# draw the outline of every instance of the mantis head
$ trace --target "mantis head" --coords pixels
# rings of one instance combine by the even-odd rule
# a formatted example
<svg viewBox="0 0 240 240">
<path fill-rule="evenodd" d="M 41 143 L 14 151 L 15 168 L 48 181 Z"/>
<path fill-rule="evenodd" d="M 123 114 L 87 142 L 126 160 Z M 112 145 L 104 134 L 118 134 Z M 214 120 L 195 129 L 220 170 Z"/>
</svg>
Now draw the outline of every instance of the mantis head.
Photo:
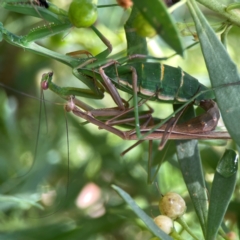
<svg viewBox="0 0 240 240">
<path fill-rule="evenodd" d="M 49 83 L 52 81 L 53 72 L 47 72 L 49 73 L 44 73 L 42 76 L 41 83 L 41 87 L 43 90 L 47 90 L 48 88 Z"/>
</svg>

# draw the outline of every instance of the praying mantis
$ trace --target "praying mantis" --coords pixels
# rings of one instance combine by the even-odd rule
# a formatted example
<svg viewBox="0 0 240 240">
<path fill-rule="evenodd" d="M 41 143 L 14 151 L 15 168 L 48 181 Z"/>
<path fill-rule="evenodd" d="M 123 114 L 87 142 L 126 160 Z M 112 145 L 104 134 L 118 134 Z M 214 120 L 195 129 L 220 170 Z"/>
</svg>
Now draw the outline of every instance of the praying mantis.
<svg viewBox="0 0 240 240">
<path fill-rule="evenodd" d="M 85 112 L 79 109 L 77 104 L 77 98 L 73 98 L 70 94 L 70 89 L 65 89 L 61 88 L 61 90 L 67 90 L 66 94 L 60 94 L 61 97 L 65 98 L 69 98 L 69 102 L 68 107 L 70 111 L 78 117 L 82 118 L 89 122 L 98 126 L 101 128 L 105 128 L 108 131 L 112 131 L 114 134 L 115 127 L 110 124 L 106 124 L 105 121 L 101 121 L 98 119 L 98 115 L 93 115 L 96 113 L 90 109 Z M 201 135 L 206 138 L 210 136 L 216 137 L 216 135 L 214 136 L 213 132 L 200 134 L 199 133 L 194 136 L 189 135 L 183 132 L 183 128 L 180 128 L 179 132 L 174 133 L 177 127 L 176 125 L 170 137 L 179 137 L 181 140 L 185 137 L 194 138 L 196 137 L 197 139 L 201 138 Z M 158 139 L 165 133 L 170 132 L 164 130 L 159 127 L 150 134 L 143 139 Z M 126 137 L 123 139 L 139 139 L 136 134 L 135 127 L 126 133 L 120 132 L 121 136 Z M 153 125 L 144 126 L 141 122 L 140 134 L 149 134 L 147 133 L 153 129 Z M 112 74 L 107 72 L 107 70 L 111 70 L 113 74 L 116 74 L 115 67 L 118 68 L 119 66 L 119 71 L 116 72 L 119 73 L 121 65 L 116 63 L 111 66 L 105 68 L 105 73 Z M 99 68 L 103 66 L 100 64 L 96 68 L 87 69 L 90 73 L 92 69 L 94 69 L 96 75 L 99 73 Z M 156 93 L 158 93 L 157 88 L 152 91 L 152 95 L 151 95 L 146 98 L 154 98 Z M 43 78 L 51 78 L 53 74 L 48 73 L 43 76 Z M 105 92 L 105 85 L 101 86 L 100 78 L 99 82 L 97 79 L 96 81 L 102 88 Z M 131 86 L 134 85 L 130 82 L 129 92 L 132 96 L 132 92 Z M 129 62 L 130 67 L 135 65 Z M 47 88 L 45 83 L 43 83 L 44 88 Z M 148 64 L 143 63 L 146 68 Z M 72 103 L 76 103 L 75 107 Z M 126 107 L 127 110 L 131 108 Z M 197 123 L 201 123 L 198 120 Z M 96 62 L 94 60 L 93 64 Z M 129 77 L 130 81 L 132 79 Z M 53 81 L 50 81 L 49 83 L 49 84 Z M 124 66 L 124 63 L 121 64 Z M 116 86 L 118 86 L 117 84 L 116 82 Z M 141 114 L 140 112 L 140 116 L 142 116 Z M 116 78 L 118 81 L 117 77 Z M 187 103 L 188 105 L 188 100 Z"/>
<path fill-rule="evenodd" d="M 193 100 L 206 111 L 205 115 L 200 116 L 192 120 L 176 130 L 178 135 L 180 131 L 180 139 L 184 134 L 190 138 L 201 138 L 201 134 L 209 139 L 209 132 L 215 129 L 219 118 L 219 113 L 215 103 L 213 103 L 214 94 L 194 78 L 180 69 L 158 63 L 143 62 L 142 59 L 151 58 L 141 54 L 137 54 L 125 57 L 117 61 L 102 58 L 111 52 L 112 48 L 109 42 L 96 28 L 92 26 L 93 29 L 108 48 L 108 49 L 94 57 L 80 58 L 72 55 L 77 53 L 65 55 L 54 52 L 38 45 L 34 41 L 42 37 L 46 37 L 64 31 L 72 26 L 67 17 L 66 13 L 62 10 L 52 5 L 46 7 L 41 4 L 36 6 L 38 11 L 45 19 L 50 20 L 54 14 L 55 24 L 51 25 L 51 30 L 47 27 L 35 29 L 26 36 L 20 37 L 13 34 L 6 29 L 0 23 L 0 33 L 5 40 L 11 44 L 41 55 L 55 59 L 69 66 L 73 69 L 73 74 L 88 87 L 88 89 L 72 88 L 64 88 L 58 87 L 52 83 L 52 72 L 43 76 L 42 85 L 43 90 L 49 88 L 63 98 L 70 99 L 71 95 L 96 99 L 102 99 L 105 92 L 109 93 L 114 101 L 117 105 L 117 111 L 102 110 L 94 111 L 81 102 L 74 100 L 79 107 L 90 112 L 92 116 L 97 117 L 103 115 L 110 117 L 117 116 L 129 110 L 127 101 L 121 98 L 117 89 L 132 94 L 134 101 L 134 117 L 136 124 L 136 133 L 133 129 L 130 136 L 118 133 L 123 139 L 141 139 L 141 133 L 146 132 L 147 126 L 142 131 L 140 127 L 139 118 L 138 103 L 138 97 L 149 100 L 176 103 L 185 103 L 186 106 Z M 9 4 L 6 0 L 4 7 L 10 10 L 22 12 L 26 14 L 34 15 L 38 14 L 28 2 L 24 3 L 16 4 L 16 2 Z M 156 138 L 159 133 L 160 127 L 172 117 L 172 115 L 164 121 L 153 128 L 150 133 L 144 135 L 144 139 Z M 217 133 L 215 137 L 219 138 L 229 138 L 228 134 Z M 73 107 L 73 113 L 77 115 L 77 110 Z M 91 116 L 90 122 L 95 122 Z M 132 58 L 138 62 L 131 62 Z M 98 126 L 104 128 L 100 122 Z M 84 118 L 88 115 L 80 115 Z M 171 138 L 175 139 L 172 133 Z M 114 129 L 110 125 L 111 131 Z M 153 137 L 150 136 L 153 132 Z"/>
<path fill-rule="evenodd" d="M 205 101 L 207 102 L 202 101 L 201 103 L 203 108 L 208 105 L 209 110 L 204 114 L 194 119 L 192 119 L 188 122 L 180 125 L 176 125 L 171 132 L 171 139 L 214 139 L 219 133 L 219 138 L 226 139 L 230 138 L 227 132 L 212 132 L 213 125 L 215 127 L 219 118 L 219 114 L 218 109 L 215 102 L 211 100 Z M 72 96 L 69 96 L 69 100 L 66 106 L 66 111 L 72 111 L 75 115 L 80 117 L 91 123 L 112 133 L 126 140 L 139 140 L 135 130 L 125 131 L 125 132 L 111 126 L 112 123 L 106 124 L 99 120 L 93 115 L 104 116 L 104 110 L 96 111 Z M 41 82 L 44 90 L 49 89 L 56 93 L 60 96 L 64 96 L 61 92 L 70 91 L 72 90 L 67 88 L 62 88 L 58 86 L 52 82 L 53 72 L 48 72 L 50 73 L 43 74 Z M 165 133 L 166 124 L 161 128 L 157 128 L 154 132 L 147 135 L 143 140 L 152 140 L 161 138 Z M 208 129 L 199 133 L 199 125 L 203 125 Z M 151 128 L 145 127 L 139 131 L 142 133 L 147 133 Z M 89 110 L 84 112 L 78 107 L 81 107 Z M 209 119 L 204 123 L 204 119 Z M 108 112 L 105 113 L 108 114 Z M 123 123 L 123 121 L 120 122 Z M 191 130 L 188 129 L 191 128 Z"/>
</svg>

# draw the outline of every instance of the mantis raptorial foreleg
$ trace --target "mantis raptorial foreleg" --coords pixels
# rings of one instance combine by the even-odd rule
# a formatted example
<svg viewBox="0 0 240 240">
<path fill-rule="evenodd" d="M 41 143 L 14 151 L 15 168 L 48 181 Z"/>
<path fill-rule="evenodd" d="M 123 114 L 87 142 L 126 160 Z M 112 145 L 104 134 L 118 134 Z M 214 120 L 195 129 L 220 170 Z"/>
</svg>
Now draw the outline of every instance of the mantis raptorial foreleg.
<svg viewBox="0 0 240 240">
<path fill-rule="evenodd" d="M 128 104 L 126 101 L 122 100 L 119 95 L 119 97 L 124 103 L 124 109 L 120 109 L 119 107 L 112 108 L 98 109 L 94 109 L 88 105 L 79 100 L 75 98 L 71 101 L 75 104 L 82 109 L 83 109 L 88 112 L 89 115 L 96 117 L 110 117 L 115 116 L 115 119 L 118 118 L 122 117 L 123 115 L 127 114 L 133 110 L 133 108 L 129 109 Z M 75 93 L 78 94 L 77 90 L 73 88 L 62 88 L 53 83 L 52 80 L 53 73 L 51 72 L 42 75 L 41 87 L 43 90 L 47 90 L 48 88 L 57 93 L 58 95 L 67 100 L 71 99 L 73 98 L 70 98 L 71 93 Z M 133 122 L 134 118 L 131 114 L 130 118 L 128 115 L 124 122 L 124 120 L 123 119 L 117 120 L 120 122 L 116 122 L 110 121 L 109 125 L 113 125 L 121 123 L 125 123 L 130 121 Z M 151 115 L 152 111 L 151 110 L 146 113 L 145 111 L 140 117 L 140 119 L 147 119 L 152 116 Z"/>
</svg>

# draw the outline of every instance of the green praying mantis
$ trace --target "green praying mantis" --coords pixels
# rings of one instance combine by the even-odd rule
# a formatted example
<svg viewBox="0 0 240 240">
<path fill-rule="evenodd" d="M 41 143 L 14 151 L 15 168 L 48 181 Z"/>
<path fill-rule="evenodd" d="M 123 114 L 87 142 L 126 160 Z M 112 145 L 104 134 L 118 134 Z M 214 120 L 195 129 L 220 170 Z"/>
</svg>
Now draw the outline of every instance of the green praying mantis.
<svg viewBox="0 0 240 240">
<path fill-rule="evenodd" d="M 42 89 L 49 89 L 53 91 L 63 98 L 69 100 L 68 109 L 78 116 L 106 130 L 111 132 L 124 139 L 133 140 L 150 140 L 162 138 L 179 139 L 191 139 L 230 138 L 228 134 L 224 132 L 213 132 L 217 124 L 220 115 L 216 104 L 212 101 L 214 94 L 197 80 L 179 68 L 176 68 L 155 62 L 145 62 L 145 58 L 152 58 L 141 54 L 137 54 L 122 58 L 118 60 L 104 58 L 111 52 L 112 47 L 108 40 L 93 26 L 90 26 L 108 48 L 106 50 L 94 57 L 80 58 L 75 54 L 77 53 L 65 55 L 54 52 L 35 43 L 37 39 L 53 35 L 73 27 L 65 11 L 55 6 L 44 1 L 36 2 L 22 2 L 18 3 L 5 1 L 3 5 L 6 9 L 44 18 L 44 19 L 55 22 L 48 27 L 44 27 L 35 29 L 25 36 L 21 37 L 9 32 L 0 22 L 0 36 L 5 40 L 11 44 L 41 55 L 55 59 L 71 67 L 74 75 L 88 87 L 88 89 L 72 88 L 73 87 L 61 88 L 52 82 L 52 72 L 43 75 L 42 82 Z M 151 119 L 151 114 L 142 114 L 138 109 L 139 106 L 138 97 L 148 100 L 163 102 L 184 104 L 179 111 L 193 101 L 206 111 L 203 115 L 196 117 L 181 125 L 171 125 L 174 120 L 171 115 L 159 124 L 150 123 Z M 117 106 L 116 108 L 94 109 L 73 96 L 86 97 L 92 99 L 102 99 L 105 92 L 109 93 Z M 131 117 L 131 121 L 135 121 L 135 127 L 128 131 L 122 131 L 112 126 L 130 122 L 128 116 L 119 122 L 113 121 L 120 116 L 121 117 L 134 109 L 134 116 Z M 121 98 L 118 89 L 133 95 L 134 107 L 130 108 L 127 101 Z M 102 116 L 107 117 L 107 122 L 97 119 Z M 86 54 L 86 51 L 80 51 L 79 54 Z M 143 123 L 138 120 L 145 119 Z M 161 149 L 164 145 L 164 141 L 160 147 Z M 138 60 L 132 63 L 132 59 Z"/>
</svg>

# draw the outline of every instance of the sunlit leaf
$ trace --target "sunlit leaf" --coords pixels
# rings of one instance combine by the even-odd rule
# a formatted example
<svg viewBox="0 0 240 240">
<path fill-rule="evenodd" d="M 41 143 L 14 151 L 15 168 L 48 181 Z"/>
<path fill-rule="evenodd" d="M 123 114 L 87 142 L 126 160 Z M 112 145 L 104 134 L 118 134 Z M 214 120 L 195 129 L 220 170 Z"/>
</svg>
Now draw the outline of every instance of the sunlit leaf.
<svg viewBox="0 0 240 240">
<path fill-rule="evenodd" d="M 167 9 L 166 5 L 160 0 L 153 0 L 149 1 L 141 0 L 133 0 L 134 4 L 135 4 L 142 14 L 157 32 L 160 37 L 174 50 L 180 55 L 183 55 L 183 48 L 179 34 L 176 28 L 173 20 Z"/>
</svg>

